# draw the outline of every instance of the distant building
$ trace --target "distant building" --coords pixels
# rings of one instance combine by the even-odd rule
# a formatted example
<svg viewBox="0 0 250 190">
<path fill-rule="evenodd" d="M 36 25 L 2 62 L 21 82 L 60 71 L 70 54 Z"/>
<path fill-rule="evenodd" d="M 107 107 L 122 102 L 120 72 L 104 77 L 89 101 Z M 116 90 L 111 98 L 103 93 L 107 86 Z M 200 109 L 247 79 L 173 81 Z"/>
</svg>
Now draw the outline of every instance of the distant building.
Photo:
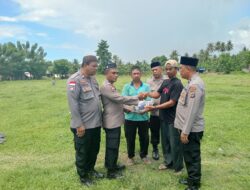
<svg viewBox="0 0 250 190">
<path fill-rule="evenodd" d="M 33 79 L 33 75 L 29 72 L 24 72 L 25 77 L 28 79 Z"/>
</svg>

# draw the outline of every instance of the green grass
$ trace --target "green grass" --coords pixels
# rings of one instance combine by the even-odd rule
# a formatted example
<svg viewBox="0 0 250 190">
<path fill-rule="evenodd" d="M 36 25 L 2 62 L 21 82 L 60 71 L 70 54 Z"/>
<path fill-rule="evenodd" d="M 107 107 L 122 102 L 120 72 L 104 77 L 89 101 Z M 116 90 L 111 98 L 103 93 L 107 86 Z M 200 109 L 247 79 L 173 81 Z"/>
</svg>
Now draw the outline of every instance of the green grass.
<svg viewBox="0 0 250 190">
<path fill-rule="evenodd" d="M 75 171 L 74 160 L 74 153 L 72 135 L 69 129 L 69 121 L 70 117 L 67 104 L 65 89 L 66 80 L 58 80 L 56 86 L 51 86 L 51 81 L 43 80 L 41 81 L 26 81 L 0 82 L 0 131 L 6 134 L 7 140 L 4 144 L 0 144 L 0 189 L 29 189 L 33 190 L 42 189 L 87 189 L 80 184 Z M 237 190 L 250 189 L 250 130 L 249 126 L 250 122 L 250 75 L 245 74 L 225 75 L 208 74 L 202 76 L 206 84 L 206 105 L 205 109 L 206 129 L 202 145 L 202 189 L 239 189 Z M 100 181 L 93 187 L 88 189 L 112 190 L 123 189 L 145 190 L 160 189 L 184 189 L 184 186 L 178 184 L 178 177 L 169 171 L 161 172 L 157 170 L 158 166 L 162 161 L 153 161 L 152 165 L 143 165 L 138 157 L 139 145 L 137 137 L 137 165 L 127 168 L 125 174 L 125 178 L 118 180 L 104 180 Z M 97 170 L 105 172 L 104 165 L 104 157 L 105 145 L 104 134 L 102 131 L 102 138 L 101 147 L 96 166 Z M 124 132 L 122 135 L 120 153 L 120 161 L 125 163 L 126 157 L 126 146 Z M 125 83 L 131 79 L 127 76 L 121 76 L 116 85 L 120 91 Z M 100 84 L 104 77 L 98 77 Z M 150 145 L 149 153 L 150 157 L 152 148 Z"/>
</svg>

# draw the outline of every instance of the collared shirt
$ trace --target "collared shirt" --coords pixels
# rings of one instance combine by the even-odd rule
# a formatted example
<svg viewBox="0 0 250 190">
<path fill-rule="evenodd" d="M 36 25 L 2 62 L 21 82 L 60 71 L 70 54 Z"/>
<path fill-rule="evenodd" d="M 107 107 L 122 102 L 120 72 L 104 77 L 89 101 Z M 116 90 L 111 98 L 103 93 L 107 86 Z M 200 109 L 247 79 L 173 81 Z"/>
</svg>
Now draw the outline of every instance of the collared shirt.
<svg viewBox="0 0 250 190">
<path fill-rule="evenodd" d="M 175 123 L 174 127 L 180 129 L 183 133 L 188 135 L 191 132 L 199 132 L 204 131 L 204 119 L 203 114 L 205 102 L 205 86 L 203 81 L 199 76 L 198 74 L 194 74 L 186 87 L 183 89 L 178 102 L 176 113 Z"/>
<path fill-rule="evenodd" d="M 151 78 L 147 80 L 147 82 L 150 86 L 151 92 L 157 91 L 155 92 L 157 92 L 160 87 L 165 79 L 166 79 L 168 78 L 164 75 L 163 75 L 158 79 L 154 78 L 156 77 L 151 77 Z M 159 116 L 159 110 L 155 109 L 156 110 L 151 111 L 151 115 L 155 116 Z M 153 99 L 153 104 L 155 105 L 159 105 L 160 103 L 160 97 L 157 99 Z"/>
<path fill-rule="evenodd" d="M 161 120 L 165 121 L 165 122 L 173 124 L 175 119 L 176 109 L 178 101 L 179 98 L 183 88 L 183 86 L 181 82 L 178 78 L 174 77 L 174 78 L 164 80 L 164 81 L 158 91 L 161 95 L 160 104 L 162 104 L 171 100 L 177 101 L 175 102 L 177 103 L 173 106 L 168 108 L 160 109 L 160 116 Z"/>
<path fill-rule="evenodd" d="M 76 128 L 81 126 L 82 124 L 86 129 L 97 128 L 95 127 L 100 127 L 102 123 L 101 112 L 101 102 L 100 95 L 99 86 L 95 78 L 93 77 L 86 77 L 82 75 L 80 71 L 78 71 L 70 77 L 67 81 L 67 92 L 68 102 L 71 114 L 71 128 Z"/>
<path fill-rule="evenodd" d="M 124 123 L 124 119 L 123 104 L 130 105 L 137 105 L 138 103 L 138 97 L 136 96 L 123 96 L 119 94 L 114 85 L 109 82 L 106 79 L 100 89 L 102 98 L 103 109 L 103 127 L 106 128 L 110 129 L 119 127 Z"/>
<path fill-rule="evenodd" d="M 131 83 L 125 84 L 125 86 L 123 88 L 122 95 L 125 96 L 135 96 L 139 94 L 141 92 L 150 92 L 150 88 L 148 84 L 141 82 L 141 85 L 137 88 L 136 89 L 132 81 Z M 125 118 L 126 120 L 137 121 L 147 121 L 149 118 L 148 113 L 141 114 L 135 113 L 125 113 Z"/>
</svg>

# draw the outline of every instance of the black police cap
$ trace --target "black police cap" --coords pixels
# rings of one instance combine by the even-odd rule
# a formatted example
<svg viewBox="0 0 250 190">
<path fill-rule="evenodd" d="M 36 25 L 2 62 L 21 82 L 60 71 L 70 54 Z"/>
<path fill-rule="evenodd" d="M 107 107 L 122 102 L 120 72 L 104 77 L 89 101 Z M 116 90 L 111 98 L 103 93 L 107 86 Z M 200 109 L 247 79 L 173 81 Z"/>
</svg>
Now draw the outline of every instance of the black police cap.
<svg viewBox="0 0 250 190">
<path fill-rule="evenodd" d="M 182 55 L 180 62 L 180 64 L 185 65 L 193 66 L 196 67 L 198 63 L 199 60 L 196 58 L 189 57 L 183 56 Z"/>
<path fill-rule="evenodd" d="M 106 65 L 105 70 L 106 70 L 114 68 L 117 68 L 116 64 L 112 62 L 110 62 Z"/>
<path fill-rule="evenodd" d="M 151 68 L 153 68 L 161 65 L 161 63 L 157 61 L 151 63 Z"/>
</svg>

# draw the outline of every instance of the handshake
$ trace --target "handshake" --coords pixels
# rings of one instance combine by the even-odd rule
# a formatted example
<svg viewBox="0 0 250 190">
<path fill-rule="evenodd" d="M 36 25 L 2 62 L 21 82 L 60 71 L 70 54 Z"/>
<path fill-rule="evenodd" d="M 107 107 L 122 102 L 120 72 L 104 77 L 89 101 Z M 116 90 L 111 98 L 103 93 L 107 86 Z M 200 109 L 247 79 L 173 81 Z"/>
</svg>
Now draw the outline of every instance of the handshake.
<svg viewBox="0 0 250 190">
<path fill-rule="evenodd" d="M 144 100 L 148 97 L 150 97 L 150 96 L 149 92 L 141 92 L 140 94 L 139 92 L 138 99 L 141 100 L 138 105 L 139 106 L 134 107 L 136 108 L 140 107 L 139 110 L 143 113 L 150 111 L 152 111 L 156 109 L 156 108 L 151 101 L 142 101 Z M 142 102 L 146 103 L 144 106 Z M 140 106 L 141 103 L 143 106 Z M 136 111 L 138 111 L 137 108 Z"/>
<path fill-rule="evenodd" d="M 141 100 L 143 101 L 139 101 L 137 106 L 133 106 L 132 112 L 139 113 L 139 114 L 143 114 L 151 110 L 147 109 L 148 105 L 149 107 L 153 106 L 153 102 L 150 100 L 151 101 Z"/>
<path fill-rule="evenodd" d="M 147 92 L 141 92 L 140 94 L 139 92 L 138 98 L 139 100 L 143 100 L 147 98 L 149 93 Z"/>
</svg>

